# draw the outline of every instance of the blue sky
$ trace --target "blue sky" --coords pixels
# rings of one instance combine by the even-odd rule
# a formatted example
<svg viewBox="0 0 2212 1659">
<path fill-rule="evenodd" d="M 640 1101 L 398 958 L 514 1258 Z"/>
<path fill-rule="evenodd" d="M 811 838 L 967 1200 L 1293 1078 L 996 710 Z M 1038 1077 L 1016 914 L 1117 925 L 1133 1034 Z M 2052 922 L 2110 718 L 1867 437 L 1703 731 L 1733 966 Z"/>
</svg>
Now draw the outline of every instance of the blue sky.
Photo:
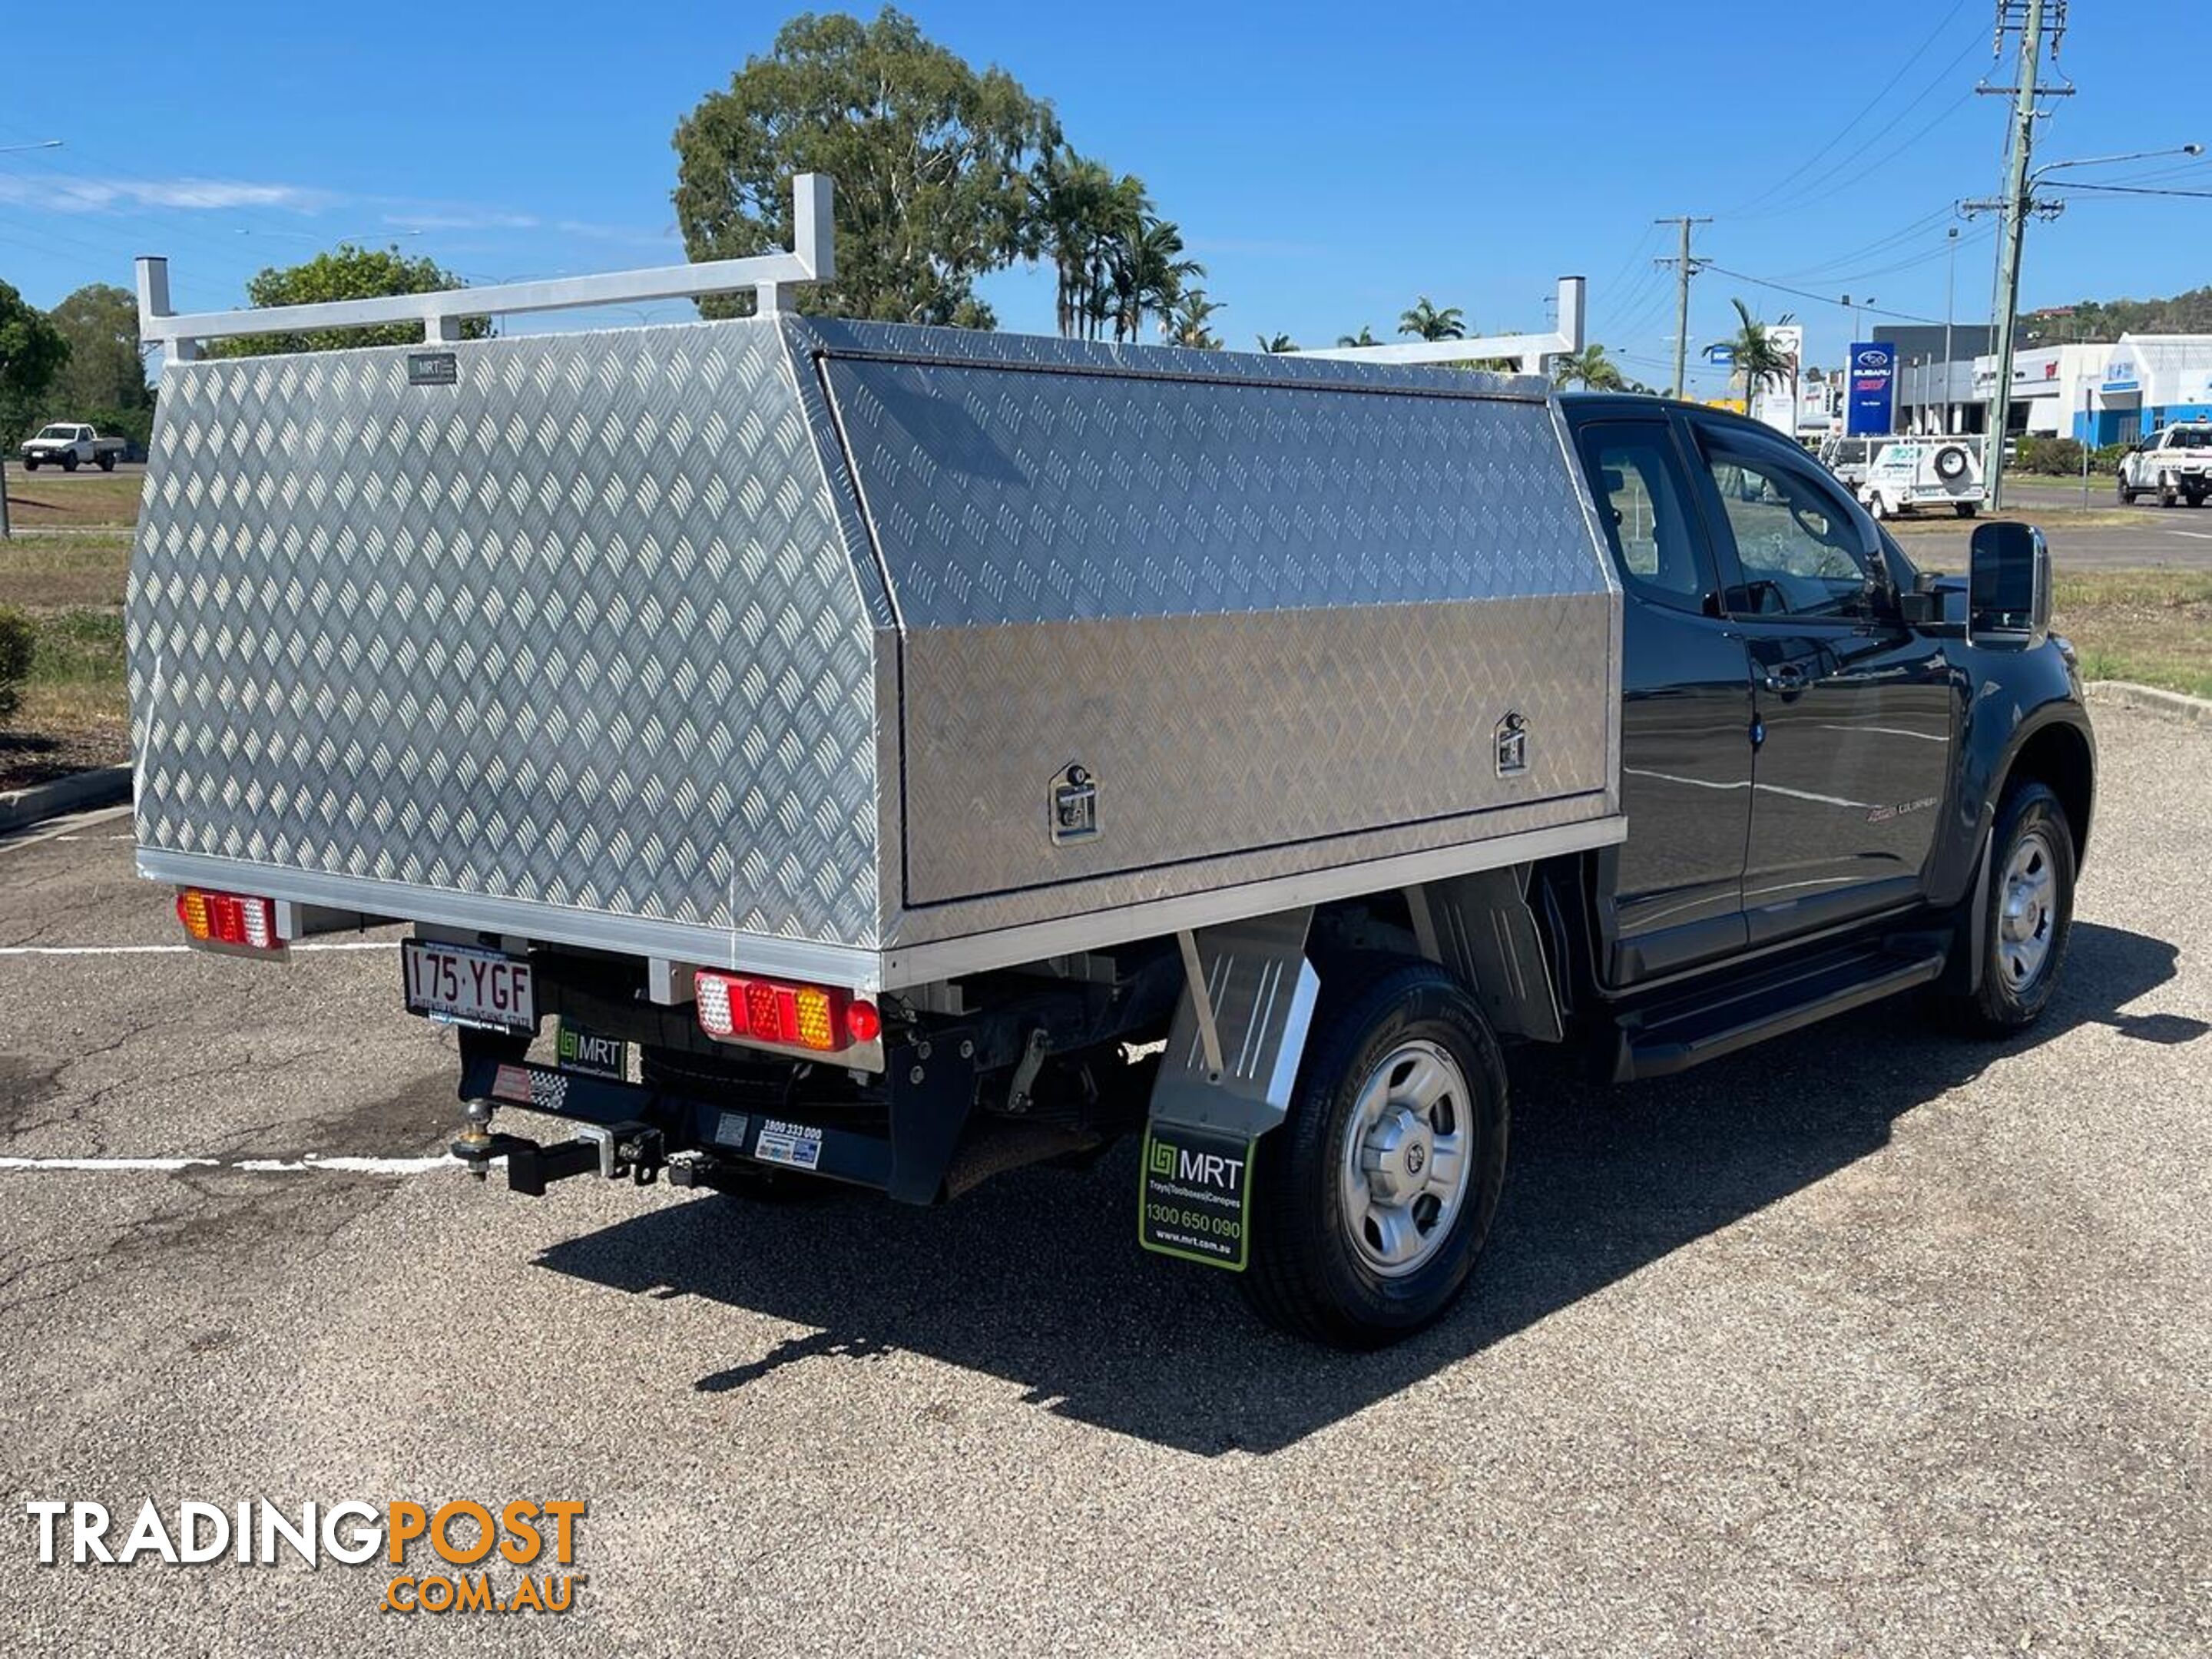
<svg viewBox="0 0 2212 1659">
<path fill-rule="evenodd" d="M 1731 295 L 1808 323 L 1815 361 L 1840 357 L 1850 316 L 1832 300 L 1845 292 L 1919 319 L 1944 315 L 1948 203 L 1996 190 L 2004 100 L 1972 94 L 1978 77 L 2009 78 L 1990 55 L 1991 0 L 1868 0 L 1844 8 L 1720 3 L 1442 5 L 1366 14 L 1339 5 L 1066 6 L 914 0 L 925 30 L 975 63 L 996 62 L 1054 104 L 1076 147 L 1143 177 L 1203 261 L 1231 344 L 1279 330 L 1311 344 L 1369 324 L 1384 338 L 1417 293 L 1462 307 L 1486 332 L 1540 327 L 1559 273 L 1591 278 L 1591 331 L 1652 383 L 1666 380 L 1674 305 L 1656 215 L 1711 214 L 1696 247 L 1717 264 L 1694 285 L 1692 347 L 1727 332 Z M 0 275 L 41 305 L 92 279 L 129 284 L 132 253 L 166 252 L 181 309 L 240 304 L 245 278 L 343 238 L 398 241 L 477 281 L 676 261 L 669 137 L 678 118 L 770 40 L 788 8 L 744 4 L 387 3 L 376 7 L 189 6 L 49 41 L 0 103 L 0 147 L 58 137 L 64 149 L 0 153 Z M 2126 9 L 2080 4 L 2059 62 L 2081 87 L 2043 127 L 2039 160 L 2212 143 L 2212 112 L 2194 113 L 2204 69 L 2192 53 L 2147 52 Z M 2212 280 L 2212 199 L 2079 195 L 2057 222 L 2031 228 L 2023 304 L 2169 293 Z M 1004 327 L 1050 330 L 1049 278 L 1017 269 L 987 282 Z M 1988 218 L 1960 225 L 1958 316 L 1986 316 L 1993 249 Z M 2212 191 L 2212 161 L 2136 163 L 2073 176 Z"/>
</svg>

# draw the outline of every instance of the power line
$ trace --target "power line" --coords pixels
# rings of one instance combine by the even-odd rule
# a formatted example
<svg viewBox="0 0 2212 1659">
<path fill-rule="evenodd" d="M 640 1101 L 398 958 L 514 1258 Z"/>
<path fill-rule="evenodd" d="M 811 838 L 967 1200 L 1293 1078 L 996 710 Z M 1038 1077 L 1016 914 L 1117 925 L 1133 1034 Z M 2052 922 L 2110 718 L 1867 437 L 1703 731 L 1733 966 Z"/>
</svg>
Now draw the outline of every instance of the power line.
<svg viewBox="0 0 2212 1659">
<path fill-rule="evenodd" d="M 1767 187 L 1722 216 L 1736 218 L 1782 191 L 1789 184 L 1809 170 L 1852 132 L 1901 82 L 1937 39 L 1966 11 L 1972 0 L 1959 0 L 1948 15 L 1942 18 L 1919 45 L 1903 56 L 1899 69 L 1844 126 L 1797 167 Z"/>
<path fill-rule="evenodd" d="M 1855 306 L 1844 307 L 1832 295 L 1796 287 L 1706 262 L 1705 268 L 1753 285 L 1784 293 L 1815 302 L 1914 323 L 1940 323 L 1942 319 L 1896 311 L 1862 302 Z"/>
</svg>

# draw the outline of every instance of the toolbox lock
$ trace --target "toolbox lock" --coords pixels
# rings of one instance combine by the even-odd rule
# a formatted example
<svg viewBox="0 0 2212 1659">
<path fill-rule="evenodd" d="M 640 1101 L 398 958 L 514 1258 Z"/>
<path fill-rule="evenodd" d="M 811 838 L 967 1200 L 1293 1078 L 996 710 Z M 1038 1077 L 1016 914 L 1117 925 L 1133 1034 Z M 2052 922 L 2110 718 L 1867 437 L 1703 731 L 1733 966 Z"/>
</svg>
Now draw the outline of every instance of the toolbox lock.
<svg viewBox="0 0 2212 1659">
<path fill-rule="evenodd" d="M 1097 808 L 1097 786 L 1095 779 L 1081 763 L 1071 763 L 1053 782 L 1049 821 L 1050 840 L 1056 845 L 1094 839 L 1100 834 Z"/>
</svg>

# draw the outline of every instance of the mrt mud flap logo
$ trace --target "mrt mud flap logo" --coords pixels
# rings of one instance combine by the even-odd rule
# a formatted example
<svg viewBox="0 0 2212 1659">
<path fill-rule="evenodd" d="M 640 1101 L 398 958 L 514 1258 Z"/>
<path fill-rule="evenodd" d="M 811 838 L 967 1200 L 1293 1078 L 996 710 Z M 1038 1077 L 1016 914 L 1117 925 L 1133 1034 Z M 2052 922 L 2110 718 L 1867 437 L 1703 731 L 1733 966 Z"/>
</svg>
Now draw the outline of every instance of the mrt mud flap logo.
<svg viewBox="0 0 2212 1659">
<path fill-rule="evenodd" d="M 1148 1127 L 1140 1194 L 1139 1242 L 1146 1249 L 1237 1271 L 1248 1265 L 1249 1246 L 1249 1179 L 1252 1141 L 1240 1136 L 1174 1123 L 1155 1122 Z"/>
<path fill-rule="evenodd" d="M 394 1613 L 564 1613 L 571 1609 L 586 1575 L 576 1572 L 577 1524 L 587 1510 L 581 1501 L 483 1503 L 464 1498 L 433 1505 L 403 1500 L 378 1504 L 351 1499 L 323 1506 L 311 1500 L 294 1512 L 267 1500 L 240 1501 L 231 1506 L 185 1500 L 170 1515 L 149 1498 L 126 1528 L 100 1503 L 47 1499 L 27 1503 L 41 1565 L 132 1565 L 149 1555 L 173 1565 L 273 1565 L 289 1555 L 316 1569 L 326 1559 L 347 1566 L 367 1565 L 380 1555 L 386 1568 L 380 1610 Z"/>
</svg>

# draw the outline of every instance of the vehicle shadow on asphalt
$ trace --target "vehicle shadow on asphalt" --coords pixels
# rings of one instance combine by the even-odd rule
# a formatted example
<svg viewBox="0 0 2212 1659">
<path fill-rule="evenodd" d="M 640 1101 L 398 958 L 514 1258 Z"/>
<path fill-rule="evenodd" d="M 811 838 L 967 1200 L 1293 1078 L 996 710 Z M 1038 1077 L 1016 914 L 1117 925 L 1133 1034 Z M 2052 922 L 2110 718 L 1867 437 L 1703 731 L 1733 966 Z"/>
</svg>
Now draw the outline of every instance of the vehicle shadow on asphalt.
<svg viewBox="0 0 2212 1659">
<path fill-rule="evenodd" d="M 811 1328 L 765 1351 L 728 1354 L 692 1385 L 704 1395 L 730 1394 L 790 1364 L 866 1361 L 905 1350 L 1018 1382 L 1029 1401 L 1056 1414 L 1192 1453 L 1268 1452 L 1287 1446 L 1879 1150 L 1898 1118 L 2016 1054 L 2092 1023 L 2154 1044 L 2192 1043 L 2212 1029 L 2193 1018 L 2121 1012 L 2174 974 L 2175 947 L 2146 936 L 2084 923 L 2075 926 L 2066 981 L 2045 1023 L 2028 1036 L 1989 1044 L 1949 1036 L 1909 1000 L 1881 1005 L 1671 1079 L 1619 1090 L 1589 1081 L 1567 1055 L 1517 1054 L 1513 1150 L 1504 1206 L 1470 1293 L 1439 1327 L 1379 1355 L 1340 1355 L 1273 1335 L 1245 1312 L 1225 1276 L 1146 1255 L 1136 1248 L 1136 1160 L 1126 1146 L 1089 1171 L 1035 1168 L 999 1178 L 945 1208 L 917 1211 L 862 1195 L 771 1208 L 715 1195 L 665 1208 L 546 1250 L 539 1265 L 617 1291 L 707 1298 Z"/>
</svg>

